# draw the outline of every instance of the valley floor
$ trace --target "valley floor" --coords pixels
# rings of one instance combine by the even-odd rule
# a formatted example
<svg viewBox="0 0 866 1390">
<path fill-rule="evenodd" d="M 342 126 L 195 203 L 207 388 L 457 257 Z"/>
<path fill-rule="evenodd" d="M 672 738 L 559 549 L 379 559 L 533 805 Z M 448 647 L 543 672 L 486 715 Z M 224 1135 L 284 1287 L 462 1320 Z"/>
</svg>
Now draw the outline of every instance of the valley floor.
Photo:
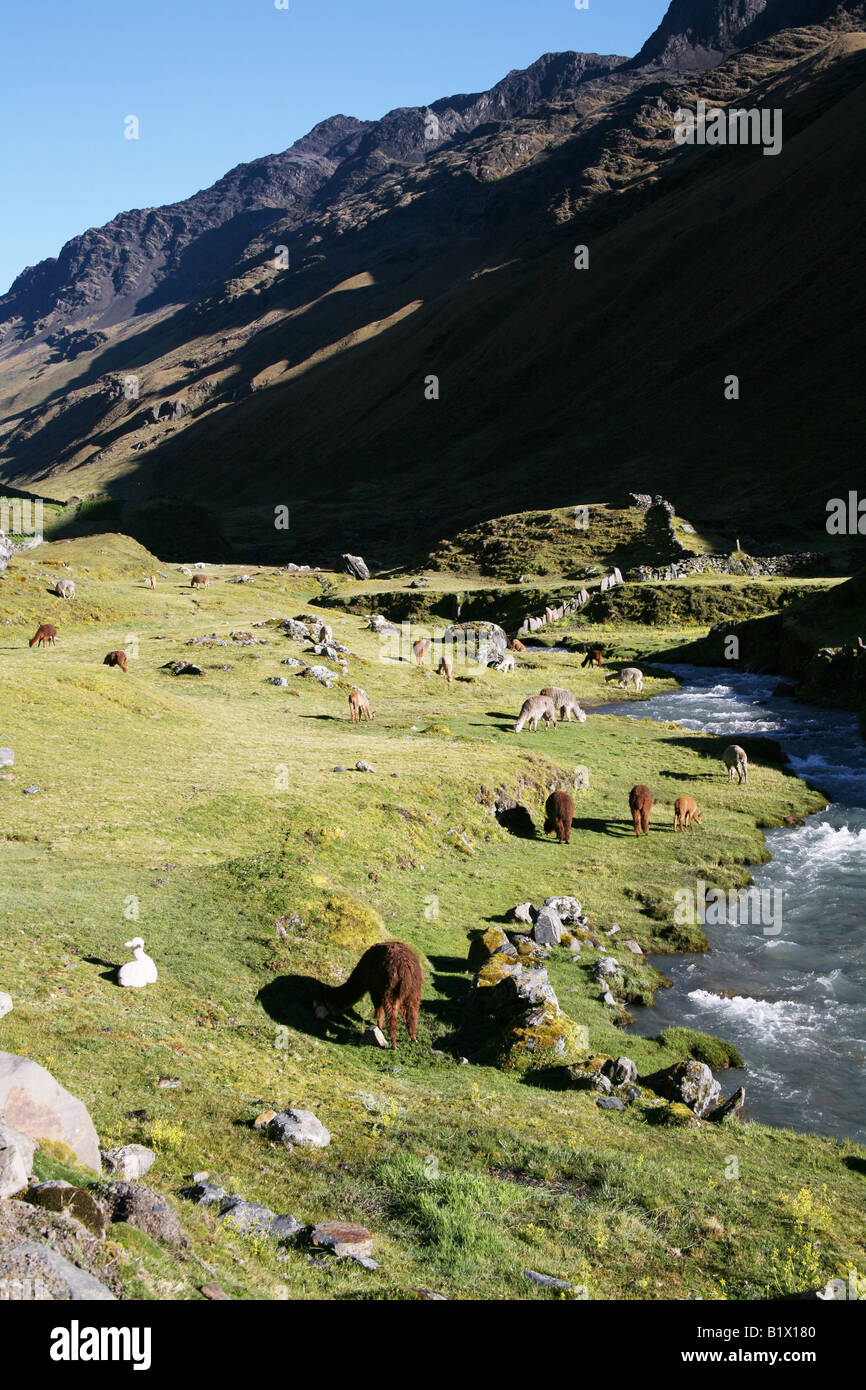
<svg viewBox="0 0 866 1390">
<path fill-rule="evenodd" d="M 0 782 L 0 983 L 16 1004 L 0 1024 L 2 1048 L 36 1059 L 88 1105 L 104 1148 L 140 1141 L 158 1152 L 146 1183 L 170 1197 L 193 1245 L 176 1253 L 121 1222 L 109 1230 L 114 1269 L 128 1297 L 194 1300 L 213 1278 L 235 1299 L 402 1299 L 425 1287 L 454 1298 L 534 1299 L 552 1296 L 525 1279 L 527 1267 L 584 1287 L 590 1299 L 765 1298 L 796 1294 L 866 1267 L 862 1190 L 866 1154 L 854 1144 L 739 1122 L 683 1129 L 654 1125 L 650 1093 L 624 1112 L 599 1110 L 594 1093 L 550 1089 L 542 1069 L 520 1075 L 491 1065 L 466 1013 L 469 934 L 504 921 L 515 904 L 565 893 L 580 898 L 592 926 L 622 965 L 624 984 L 616 1009 L 600 1001 L 593 971 L 598 951 L 555 949 L 547 967 L 562 1008 L 587 1029 L 592 1051 L 633 1057 L 642 1076 L 714 1043 L 674 1032 L 659 1041 L 624 1034 L 617 1023 L 665 982 L 644 960 L 616 945 L 629 937 L 654 952 L 701 945 L 700 935 L 672 928 L 674 892 L 701 877 L 725 889 L 746 885 L 749 865 L 767 858 L 762 829 L 821 807 L 823 798 L 778 764 L 759 759 L 747 789 L 727 783 L 713 741 L 672 726 L 599 714 L 549 733 L 512 733 L 521 700 L 548 684 L 568 685 L 589 710 L 621 694 L 568 653 L 537 650 L 519 655 L 514 675 L 459 667 L 455 684 L 391 658 L 357 613 L 322 607 L 316 579 L 252 569 L 252 584 L 231 584 L 240 567 L 210 568 L 217 581 L 204 593 L 124 537 L 102 536 L 43 546 L 14 560 L 0 582 L 0 743 L 15 749 L 14 779 Z M 401 1030 L 396 1054 L 363 1045 L 360 1018 L 320 1023 L 312 1011 L 309 979 L 342 980 L 364 947 L 386 935 L 409 941 L 424 961 L 425 985 L 418 1045 Z M 237 1233 L 177 1196 L 195 1171 L 306 1224 L 331 1218 L 362 1222 L 375 1233 L 375 1272 L 345 1261 L 311 1262 L 304 1245 L 275 1246 Z M 349 649 L 349 680 L 329 690 L 282 664 L 288 657 L 334 666 L 282 634 L 275 621 L 315 611 Z M 261 1110 L 312 1109 L 333 1135 L 328 1149 L 287 1152 L 251 1127 Z M 578 793 L 570 846 L 540 835 L 547 790 L 580 767 L 589 769 L 589 790 Z M 117 988 L 113 971 L 138 933 L 159 966 L 159 982 L 138 993 Z M 502 790 L 528 807 L 539 835 L 522 839 L 503 829 L 489 808 Z M 652 834 L 636 841 L 628 812 L 628 789 L 639 780 L 657 789 Z M 690 834 L 673 834 L 672 801 L 684 791 L 697 797 L 705 823 Z M 352 726 L 345 693 L 352 682 L 369 691 L 376 722 Z M 40 1151 L 36 1172 L 86 1181 L 56 1154 Z M 56 649 L 27 648 L 38 621 L 57 623 Z M 73 572 L 79 592 L 71 603 L 49 596 L 55 578 Z M 173 659 L 200 663 L 204 678 L 173 677 L 163 666 Z M 606 635 L 629 656 L 638 634 L 620 625 Z M 131 654 L 127 675 L 101 663 L 117 647 Z M 673 683 L 649 676 L 645 696 Z M 188 645 L 214 632 L 226 645 Z M 143 582 L 158 567 L 156 591 Z"/>
</svg>

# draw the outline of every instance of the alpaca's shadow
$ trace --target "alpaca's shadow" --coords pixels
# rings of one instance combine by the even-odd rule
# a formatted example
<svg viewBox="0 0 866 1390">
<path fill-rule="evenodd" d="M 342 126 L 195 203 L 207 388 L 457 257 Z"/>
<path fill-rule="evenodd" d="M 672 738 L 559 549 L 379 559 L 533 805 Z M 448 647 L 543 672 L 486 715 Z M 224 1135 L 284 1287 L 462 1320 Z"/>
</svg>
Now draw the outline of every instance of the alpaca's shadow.
<svg viewBox="0 0 866 1390">
<path fill-rule="evenodd" d="M 120 965 L 116 963 L 112 963 L 97 957 L 83 957 L 86 963 L 98 966 L 103 967 L 100 978 L 110 983 L 118 984 L 118 976 Z"/>
<path fill-rule="evenodd" d="M 701 773 L 690 773 L 680 772 L 662 771 L 657 775 L 661 778 L 683 782 L 707 780 L 714 781 L 718 780 L 718 774 L 709 772 Z"/>
<path fill-rule="evenodd" d="M 346 1040 L 357 1031 L 357 1022 L 354 1028 L 347 1022 L 352 1016 L 357 1021 L 359 1016 L 350 1010 L 345 1014 L 319 1019 L 314 1011 L 320 983 L 313 977 L 292 974 L 279 976 L 262 987 L 256 997 L 270 1018 L 279 1026 L 287 1026 L 299 1032 L 324 1040 L 329 1039 Z"/>
<path fill-rule="evenodd" d="M 575 817 L 572 823 L 574 829 L 615 836 L 634 835 L 633 823 L 629 820 L 623 820 L 600 817 Z"/>
<path fill-rule="evenodd" d="M 516 717 L 505 712 L 501 711 L 486 711 L 485 713 L 487 718 L 502 720 L 510 720 L 508 727 L 513 728 L 513 723 Z M 484 727 L 479 725 L 476 727 Z"/>
<path fill-rule="evenodd" d="M 855 1155 L 848 1155 L 843 1161 L 846 1167 L 865 1176 L 866 1176 L 866 1159 Z"/>
</svg>

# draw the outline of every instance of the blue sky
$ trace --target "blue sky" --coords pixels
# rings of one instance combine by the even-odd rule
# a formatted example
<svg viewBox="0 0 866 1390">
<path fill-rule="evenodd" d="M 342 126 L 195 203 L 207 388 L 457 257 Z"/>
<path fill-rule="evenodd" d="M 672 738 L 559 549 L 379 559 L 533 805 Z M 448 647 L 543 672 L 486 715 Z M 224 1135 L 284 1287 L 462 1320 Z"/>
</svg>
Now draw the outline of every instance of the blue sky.
<svg viewBox="0 0 866 1390">
<path fill-rule="evenodd" d="M 320 120 L 337 112 L 372 119 L 397 106 L 422 105 L 443 96 L 486 89 L 512 69 L 525 67 L 545 52 L 570 49 L 633 55 L 668 8 L 664 0 L 589 0 L 589 9 L 577 10 L 572 0 L 288 0 L 289 9 L 277 9 L 277 0 L 86 0 L 82 5 L 50 0 L 22 0 L 6 8 L 3 28 L 4 68 L 0 94 L 0 179 L 4 208 L 0 249 L 0 294 L 24 267 L 56 254 L 67 239 L 130 208 L 156 206 L 181 199 L 214 182 L 232 166 L 285 148 Z M 133 114 L 140 120 L 140 139 L 124 139 L 124 119 Z"/>
</svg>

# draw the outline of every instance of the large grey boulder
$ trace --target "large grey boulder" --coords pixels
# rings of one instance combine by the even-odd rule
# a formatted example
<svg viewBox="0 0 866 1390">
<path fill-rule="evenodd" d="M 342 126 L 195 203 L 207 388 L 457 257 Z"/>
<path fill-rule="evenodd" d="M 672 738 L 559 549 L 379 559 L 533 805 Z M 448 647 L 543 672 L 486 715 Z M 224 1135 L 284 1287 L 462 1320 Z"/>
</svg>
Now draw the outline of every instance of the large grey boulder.
<svg viewBox="0 0 866 1390">
<path fill-rule="evenodd" d="M 291 1107 L 276 1115 L 270 1122 L 268 1128 L 269 1136 L 288 1146 L 298 1145 L 303 1147 L 324 1148 L 328 1146 L 331 1140 L 331 1135 L 312 1112 Z"/>
<path fill-rule="evenodd" d="M 99 1142 L 94 1125 L 84 1104 L 59 1084 L 47 1070 L 28 1058 L 0 1051 L 0 1112 L 6 1125 L 37 1141 L 44 1139 L 63 1142 L 73 1150 L 80 1164 L 99 1173 L 101 1169 Z"/>
<path fill-rule="evenodd" d="M 570 896 L 555 896 L 545 899 L 542 907 L 553 909 L 563 923 L 576 921 L 582 916 L 582 906 L 579 900 Z"/>
<path fill-rule="evenodd" d="M 355 578 L 362 580 L 370 580 L 370 572 L 368 567 L 362 557 L 344 553 L 341 557 L 346 567 L 346 571 Z"/>
<path fill-rule="evenodd" d="M 113 1222 L 122 1221 L 143 1231 L 153 1239 L 175 1248 L 186 1248 L 190 1243 L 173 1210 L 164 1196 L 138 1183 L 120 1181 L 109 1184 L 105 1190 L 105 1199 Z"/>
<path fill-rule="evenodd" d="M 540 911 L 534 925 L 533 934 L 535 941 L 540 944 L 554 946 L 560 943 L 563 933 L 563 924 L 558 914 L 553 907 L 545 905 Z"/>
<path fill-rule="evenodd" d="M 496 955 L 476 976 L 473 987 L 472 1001 L 481 1011 L 497 1014 L 505 1010 L 529 1007 L 546 1003 L 558 1007 L 558 1000 L 549 981 L 547 969 L 527 969 L 501 955 Z"/>
<path fill-rule="evenodd" d="M 457 659 L 487 667 L 499 664 L 507 654 L 507 636 L 501 626 L 484 620 L 451 625 L 443 635 L 443 649 Z"/>
<path fill-rule="evenodd" d="M 4 1124 L 0 1124 L 0 1199 L 10 1197 L 25 1189 L 31 1174 L 36 1144 L 31 1138 L 12 1129 Z"/>
<path fill-rule="evenodd" d="M 15 1301 L 39 1299 L 65 1301 L 115 1301 L 115 1295 L 89 1273 L 77 1267 L 52 1247 L 30 1240 L 25 1240 L 11 1248 L 4 1248 L 2 1255 L 3 1284 L 10 1292 L 5 1295 Z"/>
<path fill-rule="evenodd" d="M 672 1065 L 644 1078 L 642 1083 L 667 1100 L 686 1104 L 699 1118 L 718 1107 L 722 1088 L 706 1064 L 693 1059 L 689 1059 Z"/>
</svg>

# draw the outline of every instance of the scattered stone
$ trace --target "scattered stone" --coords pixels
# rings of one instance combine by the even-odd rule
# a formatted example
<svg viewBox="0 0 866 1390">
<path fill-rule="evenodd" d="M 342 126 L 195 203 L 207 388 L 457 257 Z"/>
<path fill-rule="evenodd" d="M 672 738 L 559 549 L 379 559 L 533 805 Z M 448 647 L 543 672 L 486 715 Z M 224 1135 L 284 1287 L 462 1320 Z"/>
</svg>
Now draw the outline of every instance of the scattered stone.
<svg viewBox="0 0 866 1390">
<path fill-rule="evenodd" d="M 426 1301 L 449 1301 L 446 1296 L 432 1290 L 418 1287 L 411 1290 L 419 1300 Z"/>
<path fill-rule="evenodd" d="M 358 1264 L 367 1270 L 373 1272 L 377 1271 L 380 1267 L 377 1262 L 366 1256 L 354 1255 L 350 1257 Z"/>
<path fill-rule="evenodd" d="M 333 767 L 332 771 L 336 773 L 342 772 L 346 772 L 347 768 L 342 765 L 337 765 Z"/>
<path fill-rule="evenodd" d="M 514 920 L 530 925 L 534 923 L 537 914 L 531 903 L 528 902 L 515 906 L 512 911 L 512 916 Z"/>
<path fill-rule="evenodd" d="M 331 1143 L 331 1135 L 312 1112 L 296 1108 L 288 1108 L 285 1112 L 277 1113 L 268 1126 L 268 1133 L 271 1138 L 286 1144 L 296 1144 L 302 1147 L 325 1148 Z"/>
<path fill-rule="evenodd" d="M 563 933 L 563 927 L 561 919 L 552 906 L 544 905 L 540 911 L 534 925 L 533 934 L 535 941 L 540 944 L 554 946 L 560 943 Z"/>
<path fill-rule="evenodd" d="M 382 1030 L 377 1026 L 370 1024 L 365 1030 L 363 1037 L 363 1043 L 369 1045 L 376 1046 L 382 1048 L 388 1048 L 389 1044 Z"/>
<path fill-rule="evenodd" d="M 347 573 L 360 580 L 370 580 L 370 573 L 369 568 L 362 557 L 345 553 L 341 557 L 345 564 Z"/>
<path fill-rule="evenodd" d="M 140 1144 L 131 1144 L 107 1151 L 102 1151 L 102 1160 L 109 1174 L 122 1178 L 132 1180 L 140 1179 L 150 1170 L 156 1159 L 156 1153 Z"/>
<path fill-rule="evenodd" d="M 672 1065 L 644 1078 L 643 1084 L 660 1096 L 670 1101 L 687 1106 L 700 1118 L 717 1107 L 721 1093 L 720 1083 L 715 1080 L 708 1065 L 693 1059 L 689 1059 Z"/>
<path fill-rule="evenodd" d="M 267 678 L 267 683 L 273 686 L 284 688 L 289 686 L 289 678 L 274 676 Z"/>
<path fill-rule="evenodd" d="M 615 1085 L 619 1085 L 636 1082 L 638 1074 L 637 1067 L 634 1061 L 627 1057 L 619 1057 L 610 1065 L 609 1072 Z"/>
<path fill-rule="evenodd" d="M 180 1089 L 182 1084 L 180 1080 L 167 1077 L 159 1077 L 157 1083 L 157 1087 L 160 1089 Z"/>
<path fill-rule="evenodd" d="M 564 1280 L 545 1275 L 529 1269 L 524 1269 L 523 1274 L 529 1281 L 538 1286 L 559 1291 L 571 1291 L 575 1290 L 575 1286 Z"/>
<path fill-rule="evenodd" d="M 23 789 L 23 793 L 28 795 L 37 794 L 41 792 L 41 787 L 38 785 L 33 785 Z"/>
<path fill-rule="evenodd" d="M 355 770 L 362 772 L 373 772 L 376 770 L 369 763 L 363 760 L 359 760 L 355 766 Z"/>
<path fill-rule="evenodd" d="M 617 1097 L 610 1096 L 599 1099 L 596 1103 L 599 1108 L 621 1111 L 626 1109 L 625 1103 Z"/>
<path fill-rule="evenodd" d="M 190 1243 L 167 1199 L 160 1194 L 138 1183 L 119 1181 L 108 1184 L 105 1190 L 105 1196 L 113 1223 L 122 1221 L 143 1231 L 153 1239 L 179 1249 L 187 1248 Z"/>
<path fill-rule="evenodd" d="M 730 1116 L 738 1114 L 745 1102 L 745 1088 L 741 1085 L 730 1098 L 712 1110 L 705 1112 L 704 1117 L 707 1121 L 714 1123 L 721 1123 Z"/>
<path fill-rule="evenodd" d="M 601 996 L 603 1002 L 609 1006 L 615 1006 L 616 1002 L 615 998 L 609 990 L 605 990 Z"/>
<path fill-rule="evenodd" d="M 613 936 L 617 934 L 621 929 L 619 924 L 614 924 L 604 933 L 608 936 Z"/>
<path fill-rule="evenodd" d="M 269 1125 L 271 1120 L 275 1118 L 277 1112 L 271 1109 L 268 1109 L 259 1114 L 253 1122 L 253 1128 L 257 1130 L 265 1128 Z"/>
<path fill-rule="evenodd" d="M 601 957 L 596 964 L 596 970 L 597 974 L 604 978 L 614 978 L 619 972 L 619 964 L 613 957 Z"/>
<path fill-rule="evenodd" d="M 210 1284 L 201 1287 L 200 1290 L 203 1296 L 213 1301 L 231 1301 L 230 1297 L 218 1284 Z"/>
<path fill-rule="evenodd" d="M 100 1173 L 101 1165 L 98 1137 L 89 1113 L 83 1103 L 62 1087 L 48 1071 L 30 1059 L 6 1052 L 0 1052 L 0 1110 L 5 1126 L 35 1140 L 46 1139 L 61 1141 L 73 1149 L 78 1162 Z"/>
<path fill-rule="evenodd" d="M 580 920 L 582 912 L 582 905 L 576 898 L 567 896 L 557 896 L 545 899 L 542 910 L 549 907 L 559 917 L 562 923 L 575 922 Z"/>
<path fill-rule="evenodd" d="M 644 954 L 640 945 L 634 939 L 624 939 L 622 945 L 633 954 L 639 956 Z"/>
<path fill-rule="evenodd" d="M 196 1174 L 194 1178 L 193 1186 L 181 1190 L 182 1196 L 198 1205 L 206 1207 L 219 1206 L 225 1198 L 229 1195 L 226 1190 L 214 1184 L 210 1183 L 206 1174 Z"/>
<path fill-rule="evenodd" d="M 373 1235 L 366 1227 L 350 1223 L 334 1222 L 322 1222 L 313 1227 L 310 1236 L 313 1245 L 329 1249 L 339 1258 L 369 1258 L 372 1254 Z"/>
</svg>

